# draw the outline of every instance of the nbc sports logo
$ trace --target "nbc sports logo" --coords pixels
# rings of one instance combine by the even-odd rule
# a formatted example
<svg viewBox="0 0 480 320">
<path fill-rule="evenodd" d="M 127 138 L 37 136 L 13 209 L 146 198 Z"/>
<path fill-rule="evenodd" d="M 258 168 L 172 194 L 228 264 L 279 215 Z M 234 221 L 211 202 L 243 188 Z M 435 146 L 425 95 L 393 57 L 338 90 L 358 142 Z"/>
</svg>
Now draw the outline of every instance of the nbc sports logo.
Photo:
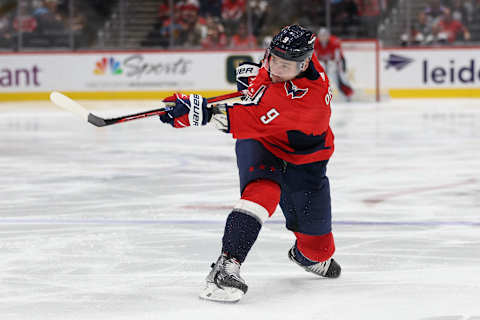
<svg viewBox="0 0 480 320">
<path fill-rule="evenodd" d="M 104 57 L 101 60 L 97 61 L 95 65 L 94 74 L 99 75 L 104 75 L 109 67 L 111 74 L 116 75 L 122 74 L 123 72 L 122 68 L 120 66 L 120 62 L 116 60 L 112 57 L 108 58 Z"/>
</svg>

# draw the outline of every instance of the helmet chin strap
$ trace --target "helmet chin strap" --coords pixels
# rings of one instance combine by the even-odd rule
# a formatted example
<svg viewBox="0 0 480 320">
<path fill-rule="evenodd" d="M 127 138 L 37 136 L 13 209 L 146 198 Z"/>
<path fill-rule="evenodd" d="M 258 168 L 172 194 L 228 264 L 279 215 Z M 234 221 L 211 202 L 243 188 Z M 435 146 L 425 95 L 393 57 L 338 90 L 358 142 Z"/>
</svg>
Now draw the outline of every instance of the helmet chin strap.
<svg viewBox="0 0 480 320">
<path fill-rule="evenodd" d="M 298 62 L 297 65 L 297 69 L 298 73 L 299 73 L 303 72 L 304 66 L 305 68 L 306 60 L 305 60 L 301 62 Z"/>
<path fill-rule="evenodd" d="M 297 64 L 297 68 L 299 74 L 300 73 L 306 70 L 305 66 L 308 66 L 309 62 L 310 63 L 312 56 L 305 58 L 302 62 L 298 62 Z"/>
<path fill-rule="evenodd" d="M 263 63 L 264 66 L 268 73 L 270 79 L 272 78 L 272 74 L 271 73 L 269 59 L 270 61 L 270 56 L 271 54 L 269 49 L 267 49 L 264 56 Z"/>
</svg>

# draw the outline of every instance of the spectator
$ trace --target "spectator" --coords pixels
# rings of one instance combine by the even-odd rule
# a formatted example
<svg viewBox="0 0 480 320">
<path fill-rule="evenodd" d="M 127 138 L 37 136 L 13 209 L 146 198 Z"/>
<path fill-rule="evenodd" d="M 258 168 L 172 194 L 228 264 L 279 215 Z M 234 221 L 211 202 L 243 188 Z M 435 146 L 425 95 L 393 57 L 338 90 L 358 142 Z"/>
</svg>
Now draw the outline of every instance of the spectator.
<svg viewBox="0 0 480 320">
<path fill-rule="evenodd" d="M 476 0 L 465 0 L 463 3 L 464 6 L 466 11 L 466 16 L 464 19 L 465 23 L 469 26 L 474 22 L 475 18 L 475 4 Z"/>
<path fill-rule="evenodd" d="M 468 15 L 469 17 L 468 9 L 465 5 L 465 2 L 462 0 L 456 0 L 453 2 L 452 9 L 452 19 L 460 21 L 463 25 L 468 24 Z"/>
<path fill-rule="evenodd" d="M 89 30 L 87 27 L 87 19 L 85 15 L 81 12 L 75 10 L 75 14 L 69 22 L 69 26 L 70 30 L 73 34 L 74 38 L 74 44 L 75 48 L 84 47 L 88 46 L 88 44 L 92 39 L 92 34 L 93 30 Z"/>
<path fill-rule="evenodd" d="M 447 8 L 446 7 L 442 5 L 440 0 L 430 0 L 430 4 L 425 8 L 425 14 L 431 19 L 433 24 L 436 24 L 442 16 Z"/>
<path fill-rule="evenodd" d="M 244 22 L 239 25 L 238 29 L 237 34 L 233 35 L 231 39 L 230 46 L 231 48 L 236 49 L 251 49 L 256 47 L 256 41 L 257 43 L 255 36 L 252 34 L 249 35 L 248 32 L 246 22 Z"/>
<path fill-rule="evenodd" d="M 162 0 L 158 9 L 158 16 L 159 20 L 163 21 L 169 19 L 170 17 L 171 12 L 170 11 L 169 0 Z"/>
<path fill-rule="evenodd" d="M 429 44 L 433 42 L 434 37 L 432 31 L 432 19 L 426 15 L 424 11 L 420 11 L 417 16 L 416 22 L 414 22 L 409 34 L 407 32 L 401 35 L 401 39 L 402 45 L 406 46 L 409 42 L 415 45 Z"/>
<path fill-rule="evenodd" d="M 377 28 L 378 22 L 381 16 L 386 9 L 386 2 L 383 0 L 357 0 L 358 10 L 359 10 L 360 20 L 365 31 L 365 36 L 371 38 L 375 38 L 377 35 Z"/>
<path fill-rule="evenodd" d="M 76 14 L 72 19 L 72 21 L 70 21 L 70 28 L 73 32 L 77 34 L 82 32 L 84 29 L 86 25 L 86 19 L 84 15 L 80 13 L 76 13 Z"/>
<path fill-rule="evenodd" d="M 223 0 L 222 7 L 222 18 L 226 31 L 227 35 L 232 35 L 237 32 L 237 28 L 240 23 L 240 21 L 244 18 L 246 9 L 246 4 L 245 0 Z"/>
<path fill-rule="evenodd" d="M 37 30 L 38 22 L 36 18 L 30 14 L 30 8 L 26 2 L 20 2 L 20 7 L 19 14 L 14 17 L 13 22 L 13 27 L 15 31 L 20 31 L 25 34 L 32 33 Z"/>
<path fill-rule="evenodd" d="M 223 49 L 227 47 L 227 37 L 224 31 L 223 25 L 220 22 L 218 18 L 208 17 L 207 20 L 207 35 L 201 42 L 202 48 L 207 49 Z"/>
<path fill-rule="evenodd" d="M 464 40 L 470 40 L 470 34 L 467 28 L 459 21 L 452 18 L 451 11 L 450 9 L 446 9 L 443 15 L 434 27 L 434 32 L 437 36 L 438 42 L 446 42 L 451 43 L 455 42 L 458 38 L 460 33 Z"/>
<path fill-rule="evenodd" d="M 265 23 L 267 16 L 269 4 L 266 0 L 249 0 L 250 11 L 252 15 L 252 32 L 255 37 L 259 36 Z"/>
<path fill-rule="evenodd" d="M 0 18 L 0 48 L 7 48 L 12 47 L 13 44 L 14 46 L 13 39 L 13 32 L 11 25 L 11 20 L 12 20 L 9 15 L 10 14 L 3 14 Z"/>
<path fill-rule="evenodd" d="M 188 47 L 196 47 L 200 45 L 201 39 L 205 37 L 207 33 L 206 21 L 203 17 L 199 17 L 199 2 L 196 0 L 188 0 L 181 6 L 180 11 L 180 18 L 179 23 L 182 27 L 179 37 L 179 44 Z"/>
<path fill-rule="evenodd" d="M 33 11 L 33 15 L 36 17 L 43 15 L 49 12 L 48 11 L 48 10 L 45 0 L 34 0 L 32 3 Z"/>
<path fill-rule="evenodd" d="M 180 7 L 183 5 L 184 1 L 177 2 L 173 9 L 173 16 L 171 16 L 172 13 L 169 4 L 169 0 L 162 0 L 158 8 L 158 15 L 155 23 L 152 30 L 149 33 L 146 38 L 142 43 L 143 46 L 154 46 L 167 47 L 170 45 L 170 41 L 173 41 L 173 44 L 178 43 L 178 40 L 182 27 L 179 23 L 180 17 Z"/>
<path fill-rule="evenodd" d="M 10 34 L 11 30 L 9 15 L 5 14 L 1 16 L 0 17 L 0 36 L 2 37 L 8 34 Z"/>
<path fill-rule="evenodd" d="M 173 39 L 173 45 L 176 45 L 180 43 L 180 35 L 182 31 L 183 27 L 181 23 L 181 13 L 182 7 L 185 2 L 181 1 L 176 3 L 173 9 L 173 18 L 169 14 L 167 19 L 162 21 L 160 30 L 159 35 L 159 39 L 155 39 L 160 42 L 162 46 L 168 46 Z M 170 9 L 167 10 L 170 12 Z"/>
<path fill-rule="evenodd" d="M 157 21 L 160 27 L 158 29 L 166 27 L 170 25 L 175 25 L 180 20 L 181 8 L 184 5 L 185 1 L 177 1 L 173 7 L 173 11 L 170 9 L 169 0 L 163 0 L 160 4 L 158 11 Z"/>
<path fill-rule="evenodd" d="M 65 35 L 66 32 L 65 27 L 66 25 L 63 17 L 58 10 L 58 0 L 45 0 L 45 7 L 42 14 L 38 16 L 39 24 L 39 32 L 45 35 L 57 36 L 60 35 Z"/>
<path fill-rule="evenodd" d="M 335 5 L 332 9 L 332 22 L 341 27 L 340 33 L 344 34 L 348 33 L 349 29 L 354 28 L 358 28 L 359 24 L 359 10 L 357 4 L 354 0 L 343 0 Z"/>
<path fill-rule="evenodd" d="M 60 11 L 58 6 L 62 3 L 58 0 L 45 0 L 45 7 L 47 10 L 42 14 L 38 16 L 38 29 L 35 37 L 32 37 L 31 42 L 31 46 L 52 47 L 69 47 L 69 30 L 70 26 L 68 20 L 64 19 L 64 15 Z M 65 11 L 65 5 L 61 6 Z"/>
</svg>

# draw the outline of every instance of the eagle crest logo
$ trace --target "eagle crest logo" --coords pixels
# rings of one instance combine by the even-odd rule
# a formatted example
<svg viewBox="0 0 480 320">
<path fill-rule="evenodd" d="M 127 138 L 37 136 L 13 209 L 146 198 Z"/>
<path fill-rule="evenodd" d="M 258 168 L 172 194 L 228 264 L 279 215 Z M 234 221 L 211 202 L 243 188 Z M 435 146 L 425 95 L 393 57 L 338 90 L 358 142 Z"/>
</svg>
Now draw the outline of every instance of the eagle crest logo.
<svg viewBox="0 0 480 320">
<path fill-rule="evenodd" d="M 296 86 L 295 86 L 291 80 L 285 82 L 285 88 L 287 96 L 291 95 L 292 100 L 293 99 L 300 98 L 304 97 L 307 92 L 308 92 L 308 88 L 303 89 Z"/>
</svg>

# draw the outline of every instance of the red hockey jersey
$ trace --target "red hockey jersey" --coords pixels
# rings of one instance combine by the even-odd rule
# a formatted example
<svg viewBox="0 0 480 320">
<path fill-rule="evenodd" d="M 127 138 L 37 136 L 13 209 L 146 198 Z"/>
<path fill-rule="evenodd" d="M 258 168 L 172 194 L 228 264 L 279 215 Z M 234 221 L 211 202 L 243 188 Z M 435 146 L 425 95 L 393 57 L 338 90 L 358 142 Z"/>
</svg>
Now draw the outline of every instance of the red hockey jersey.
<svg viewBox="0 0 480 320">
<path fill-rule="evenodd" d="M 257 76 L 249 87 L 249 91 L 255 89 L 249 95 L 249 99 L 241 103 L 234 104 L 228 109 L 229 129 L 235 139 L 256 139 L 268 150 L 281 159 L 294 164 L 304 164 L 329 159 L 334 150 L 334 136 L 329 125 L 331 113 L 330 104 L 332 97 L 332 90 L 329 85 L 329 78 L 314 55 L 307 70 L 292 80 L 284 82 L 272 83 L 265 68 L 261 68 Z"/>
<path fill-rule="evenodd" d="M 334 36 L 330 36 L 326 46 L 323 46 L 317 38 L 316 38 L 314 46 L 314 50 L 317 56 L 320 61 L 339 61 L 343 54 L 341 47 L 341 43 L 340 39 Z"/>
</svg>

